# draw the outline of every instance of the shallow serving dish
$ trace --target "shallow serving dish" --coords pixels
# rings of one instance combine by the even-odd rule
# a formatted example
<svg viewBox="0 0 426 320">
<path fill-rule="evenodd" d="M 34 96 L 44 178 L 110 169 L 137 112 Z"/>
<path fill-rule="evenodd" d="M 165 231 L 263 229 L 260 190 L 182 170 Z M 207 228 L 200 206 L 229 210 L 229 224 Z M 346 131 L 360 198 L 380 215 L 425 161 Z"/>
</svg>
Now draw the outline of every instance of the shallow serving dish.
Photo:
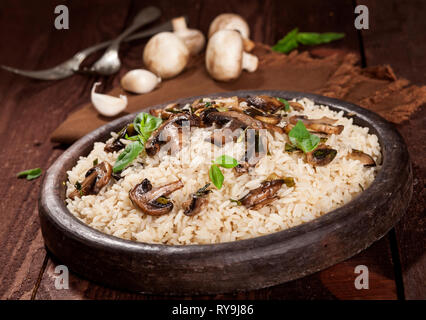
<svg viewBox="0 0 426 320">
<path fill-rule="evenodd" d="M 378 115 L 350 103 L 313 94 L 281 91 L 237 91 L 225 93 L 205 95 L 205 97 L 232 96 L 246 96 L 262 94 L 290 99 L 309 98 L 317 104 L 327 105 L 334 110 L 342 110 L 354 118 L 354 124 L 368 128 L 379 138 L 384 162 L 371 186 L 345 205 L 314 220 L 295 227 L 268 235 L 245 240 L 217 244 L 177 246 L 141 243 L 125 240 L 99 232 L 81 222 L 68 211 L 65 204 L 66 186 L 62 185 L 67 178 L 66 172 L 74 166 L 80 156 L 89 154 L 95 141 L 107 141 L 111 131 L 116 131 L 132 120 L 136 114 L 127 115 L 101 127 L 77 141 L 57 159 L 47 172 L 42 185 L 39 203 L 39 211 L 42 233 L 47 247 L 59 260 L 73 271 L 90 280 L 113 287 L 134 291 L 159 294 L 200 294 L 219 293 L 255 289 L 274 285 L 302 277 L 318 271 L 351 257 L 385 235 L 402 216 L 412 196 L 412 171 L 406 146 L 402 138 L 392 125 Z M 191 102 L 198 97 L 177 100 L 182 103 Z M 151 107 L 162 108 L 165 104 Z"/>
</svg>

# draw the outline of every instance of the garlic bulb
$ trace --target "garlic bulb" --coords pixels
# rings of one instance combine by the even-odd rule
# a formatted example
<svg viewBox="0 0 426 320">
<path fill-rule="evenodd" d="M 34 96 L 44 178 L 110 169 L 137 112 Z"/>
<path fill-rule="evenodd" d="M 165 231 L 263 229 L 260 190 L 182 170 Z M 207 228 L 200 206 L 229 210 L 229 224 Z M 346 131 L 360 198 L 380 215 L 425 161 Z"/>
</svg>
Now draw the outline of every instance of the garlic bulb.
<svg viewBox="0 0 426 320">
<path fill-rule="evenodd" d="M 96 93 L 95 88 L 102 83 L 98 82 L 93 85 L 91 93 L 91 101 L 97 111 L 102 115 L 109 117 L 115 116 L 121 112 L 126 109 L 127 103 L 127 97 L 124 95 L 120 95 L 120 97 L 114 97 L 109 95 Z"/>
<path fill-rule="evenodd" d="M 136 69 L 130 71 L 125 74 L 121 80 L 121 85 L 124 90 L 138 94 L 142 94 L 147 93 L 151 91 L 161 82 L 161 78 L 156 76 L 155 74 L 147 70 L 141 69 Z"/>
</svg>

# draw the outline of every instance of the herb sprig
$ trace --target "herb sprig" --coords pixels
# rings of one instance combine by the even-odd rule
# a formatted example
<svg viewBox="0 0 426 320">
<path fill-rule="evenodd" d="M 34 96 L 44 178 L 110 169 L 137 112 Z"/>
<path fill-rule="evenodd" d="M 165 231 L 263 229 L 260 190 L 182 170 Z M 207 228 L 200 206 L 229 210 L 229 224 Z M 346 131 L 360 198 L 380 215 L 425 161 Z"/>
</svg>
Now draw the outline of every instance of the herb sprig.
<svg viewBox="0 0 426 320">
<path fill-rule="evenodd" d="M 126 147 L 118 157 L 113 167 L 113 172 L 116 173 L 121 171 L 131 163 L 143 150 L 146 142 L 154 131 L 161 125 L 162 119 L 143 112 L 138 114 L 135 118 L 133 122 L 133 126 L 137 133 L 137 135 L 130 137 L 126 135 L 125 139 L 129 140 L 134 141 L 126 146 Z"/>
<path fill-rule="evenodd" d="M 19 172 L 17 175 L 18 178 L 25 178 L 30 181 L 31 180 L 38 178 L 42 173 L 42 170 L 39 168 L 33 168 L 35 169 L 31 169 Z"/>
<path fill-rule="evenodd" d="M 209 170 L 209 175 L 210 179 L 217 189 L 221 189 L 223 185 L 224 177 L 219 167 L 228 168 L 233 168 L 237 166 L 239 162 L 235 159 L 231 157 L 226 155 L 222 155 L 217 158 L 216 159 L 211 166 Z"/>
<path fill-rule="evenodd" d="M 297 48 L 299 44 L 306 45 L 315 45 L 322 44 L 341 39 L 346 35 L 343 33 L 335 33 L 331 32 L 327 33 L 300 32 L 299 32 L 298 28 L 294 28 L 296 29 L 291 30 L 287 35 L 277 42 L 272 48 L 275 51 L 284 53 L 288 53 L 293 50 Z"/>
<path fill-rule="evenodd" d="M 320 137 L 310 133 L 306 128 L 302 121 L 300 119 L 295 126 L 291 130 L 288 135 L 292 145 L 300 149 L 305 153 L 312 151 L 319 145 L 320 141 Z M 286 146 L 286 150 L 290 151 L 288 146 Z"/>
</svg>

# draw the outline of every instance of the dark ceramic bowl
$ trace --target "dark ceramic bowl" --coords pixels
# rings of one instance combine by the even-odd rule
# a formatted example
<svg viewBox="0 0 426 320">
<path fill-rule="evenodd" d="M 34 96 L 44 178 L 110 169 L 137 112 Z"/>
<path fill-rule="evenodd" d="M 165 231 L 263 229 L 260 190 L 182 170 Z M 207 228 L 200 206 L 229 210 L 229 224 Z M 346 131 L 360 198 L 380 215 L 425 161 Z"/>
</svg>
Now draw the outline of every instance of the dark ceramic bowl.
<svg viewBox="0 0 426 320">
<path fill-rule="evenodd" d="M 65 187 L 62 182 L 67 180 L 66 171 L 73 167 L 80 156 L 86 156 L 92 149 L 94 141 L 107 141 L 111 131 L 116 131 L 132 120 L 135 114 L 125 116 L 101 127 L 80 139 L 59 157 L 46 173 L 41 190 L 39 205 L 39 213 L 42 231 L 46 246 L 59 260 L 73 271 L 88 279 L 112 287 L 147 293 L 164 294 L 210 294 L 263 288 L 299 278 L 323 269 L 349 258 L 366 248 L 386 234 L 402 216 L 412 195 L 412 171 L 406 146 L 402 138 L 392 125 L 379 116 L 358 106 L 342 101 L 317 95 L 282 91 L 239 91 L 208 95 L 210 97 L 239 95 L 244 96 L 263 94 L 289 99 L 306 97 L 320 104 L 329 106 L 332 110 L 341 110 L 352 115 L 355 124 L 365 127 L 378 136 L 383 156 L 382 167 L 370 187 L 347 204 L 312 221 L 292 228 L 264 236 L 220 244 L 175 246 L 132 242 L 102 233 L 82 223 L 69 212 L 65 205 Z M 196 97 L 177 100 L 182 103 L 192 102 Z"/>
</svg>

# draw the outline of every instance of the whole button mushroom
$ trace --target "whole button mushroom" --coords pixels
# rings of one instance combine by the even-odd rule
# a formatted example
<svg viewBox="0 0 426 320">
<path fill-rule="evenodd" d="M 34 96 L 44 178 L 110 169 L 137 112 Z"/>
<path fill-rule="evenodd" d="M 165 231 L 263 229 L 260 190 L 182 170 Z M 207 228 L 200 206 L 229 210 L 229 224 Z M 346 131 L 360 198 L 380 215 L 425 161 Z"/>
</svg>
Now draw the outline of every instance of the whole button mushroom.
<svg viewBox="0 0 426 320">
<path fill-rule="evenodd" d="M 247 23 L 240 15 L 231 13 L 225 13 L 219 15 L 214 19 L 210 25 L 209 30 L 208 36 L 209 38 L 215 33 L 220 30 L 234 30 L 239 31 L 243 39 L 244 47 L 244 51 L 250 52 L 254 47 L 254 43 L 249 39 L 250 35 L 250 31 L 249 27 Z"/>
<path fill-rule="evenodd" d="M 258 57 L 243 51 L 243 41 L 239 32 L 231 30 L 221 30 L 213 34 L 208 43 L 206 53 L 206 59 L 205 59 L 207 71 L 213 79 L 220 81 L 231 81 L 237 79 L 240 75 L 243 69 L 253 73 L 258 68 Z"/>
<path fill-rule="evenodd" d="M 161 32 L 151 38 L 146 45 L 143 54 L 143 61 L 147 68 L 163 79 L 174 77 L 184 70 L 189 60 L 189 51 L 187 47 L 184 43 L 178 36 L 171 32 Z"/>
<path fill-rule="evenodd" d="M 172 19 L 172 23 L 175 36 L 176 35 L 184 42 L 188 49 L 191 55 L 195 55 L 199 53 L 204 47 L 205 43 L 205 38 L 201 31 L 194 29 L 187 28 L 187 25 L 184 17 L 179 17 Z"/>
</svg>

